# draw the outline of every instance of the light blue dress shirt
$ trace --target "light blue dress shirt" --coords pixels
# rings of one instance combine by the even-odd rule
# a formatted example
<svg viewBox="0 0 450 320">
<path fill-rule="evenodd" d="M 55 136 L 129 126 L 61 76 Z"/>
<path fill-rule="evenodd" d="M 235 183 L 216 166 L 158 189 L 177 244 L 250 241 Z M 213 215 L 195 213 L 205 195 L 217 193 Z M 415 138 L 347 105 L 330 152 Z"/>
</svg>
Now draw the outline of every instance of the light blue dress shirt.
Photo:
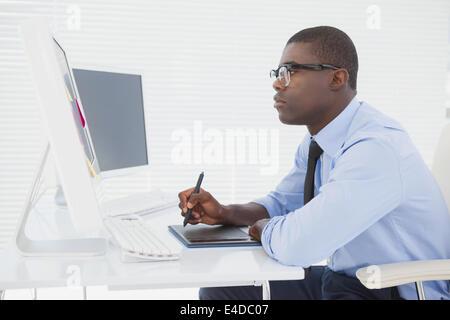
<svg viewBox="0 0 450 320">
<path fill-rule="evenodd" d="M 341 113 L 315 136 L 307 134 L 297 149 L 294 166 L 273 191 L 266 196 L 252 201 L 265 207 L 272 218 L 262 232 L 262 245 L 268 255 L 284 264 L 306 267 L 327 259 L 329 269 L 354 277 L 357 269 L 371 265 L 426 259 L 450 259 L 450 216 L 440 189 L 410 138 L 400 124 L 355 97 Z M 324 151 L 317 163 L 315 175 L 315 197 L 306 205 L 302 202 L 310 139 L 315 140 Z M 424 282 L 426 299 L 449 299 L 450 281 L 445 281 Z M 401 297 L 408 299 L 417 299 L 414 283 L 398 286 Z"/>
</svg>

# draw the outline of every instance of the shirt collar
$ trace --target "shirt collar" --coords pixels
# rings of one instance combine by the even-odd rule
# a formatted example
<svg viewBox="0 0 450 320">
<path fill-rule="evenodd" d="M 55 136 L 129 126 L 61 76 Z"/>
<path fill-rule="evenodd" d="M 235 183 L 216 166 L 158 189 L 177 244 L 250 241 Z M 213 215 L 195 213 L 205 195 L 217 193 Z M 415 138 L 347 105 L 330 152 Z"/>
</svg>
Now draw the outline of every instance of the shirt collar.
<svg viewBox="0 0 450 320">
<path fill-rule="evenodd" d="M 314 139 L 324 151 L 326 153 L 331 156 L 334 156 L 339 149 L 343 146 L 349 128 L 352 121 L 353 117 L 359 108 L 360 103 L 356 96 L 355 96 L 341 113 L 337 116 L 321 130 L 315 135 L 309 137 Z"/>
</svg>

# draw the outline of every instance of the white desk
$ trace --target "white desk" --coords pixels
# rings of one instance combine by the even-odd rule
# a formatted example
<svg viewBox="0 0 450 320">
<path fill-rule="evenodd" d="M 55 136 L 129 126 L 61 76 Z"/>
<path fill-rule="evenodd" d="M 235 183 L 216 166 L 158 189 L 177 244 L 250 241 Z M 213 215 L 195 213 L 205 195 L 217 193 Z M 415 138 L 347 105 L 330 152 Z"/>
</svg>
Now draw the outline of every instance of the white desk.
<svg viewBox="0 0 450 320">
<path fill-rule="evenodd" d="M 266 255 L 262 247 L 212 248 L 183 248 L 180 259 L 176 261 L 122 263 L 117 249 L 109 243 L 106 255 L 92 258 L 24 258 L 16 251 L 13 241 L 9 246 L 0 252 L 0 292 L 10 289 L 77 286 L 84 287 L 102 285 L 112 290 L 224 286 L 245 285 L 262 285 L 264 298 L 270 298 L 268 280 L 286 280 L 303 279 L 305 271 L 301 268 L 281 265 Z M 35 239 L 70 238 L 75 236 L 70 227 L 68 213 L 55 207 L 51 197 L 44 197 L 31 214 L 26 233 Z M 146 216 L 145 221 L 157 227 L 159 234 L 171 241 L 177 242 L 167 229 L 167 225 L 183 223 L 179 208 L 176 207 Z"/>
</svg>

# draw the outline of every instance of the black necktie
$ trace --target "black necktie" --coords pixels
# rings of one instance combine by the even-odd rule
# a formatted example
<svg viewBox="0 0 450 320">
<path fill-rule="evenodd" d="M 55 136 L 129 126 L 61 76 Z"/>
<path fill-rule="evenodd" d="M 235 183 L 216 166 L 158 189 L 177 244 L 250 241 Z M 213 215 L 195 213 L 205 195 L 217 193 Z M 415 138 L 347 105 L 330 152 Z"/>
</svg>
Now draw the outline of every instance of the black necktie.
<svg viewBox="0 0 450 320">
<path fill-rule="evenodd" d="M 323 151 L 315 140 L 311 140 L 308 156 L 307 170 L 305 179 L 304 188 L 304 206 L 314 197 L 314 178 L 317 161 L 320 156 L 323 152 Z M 304 269 L 305 275 L 305 279 L 312 268 L 310 267 Z"/>
<path fill-rule="evenodd" d="M 317 161 L 320 156 L 323 152 L 323 151 L 315 140 L 311 140 L 308 157 L 307 169 L 305 181 L 304 186 L 304 206 L 314 197 L 314 178 Z"/>
</svg>

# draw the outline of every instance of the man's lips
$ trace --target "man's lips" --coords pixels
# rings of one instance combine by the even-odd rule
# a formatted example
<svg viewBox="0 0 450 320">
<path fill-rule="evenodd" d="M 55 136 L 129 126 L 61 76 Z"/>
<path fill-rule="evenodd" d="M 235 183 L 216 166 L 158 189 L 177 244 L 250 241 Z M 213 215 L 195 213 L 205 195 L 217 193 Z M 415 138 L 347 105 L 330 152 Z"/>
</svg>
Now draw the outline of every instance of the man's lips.
<svg viewBox="0 0 450 320">
<path fill-rule="evenodd" d="M 286 103 L 287 102 L 281 99 L 277 96 L 273 96 L 275 97 L 273 98 L 275 102 L 274 107 L 278 109 L 279 108 L 283 107 Z"/>
</svg>

